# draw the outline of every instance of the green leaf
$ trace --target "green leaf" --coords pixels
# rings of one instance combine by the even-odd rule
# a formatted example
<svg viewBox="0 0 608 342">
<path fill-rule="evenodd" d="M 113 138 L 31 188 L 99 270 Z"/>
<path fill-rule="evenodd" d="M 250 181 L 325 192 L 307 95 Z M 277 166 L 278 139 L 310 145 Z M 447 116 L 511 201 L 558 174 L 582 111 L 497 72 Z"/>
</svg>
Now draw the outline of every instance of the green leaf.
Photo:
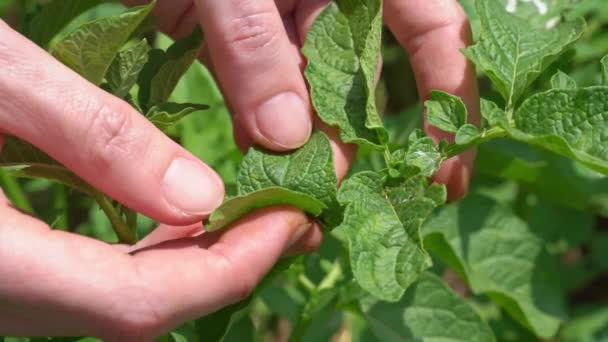
<svg viewBox="0 0 608 342">
<path fill-rule="evenodd" d="M 95 189 L 72 172 L 43 152 L 32 145 L 18 138 L 8 136 L 5 139 L 4 145 L 0 153 L 0 167 L 23 167 L 13 171 L 12 175 L 22 178 L 41 178 L 53 181 L 65 185 L 89 195 L 97 193 Z"/>
<path fill-rule="evenodd" d="M 185 103 L 183 104 L 169 102 L 154 106 L 148 112 L 146 116 L 150 122 L 151 122 L 162 131 L 166 131 L 182 119 L 187 116 L 195 112 L 209 109 L 209 106 L 200 104 Z"/>
<path fill-rule="evenodd" d="M 488 76 L 507 102 L 507 109 L 511 111 L 529 85 L 575 41 L 580 37 L 585 28 L 585 22 L 581 19 L 562 23 L 552 28 L 544 28 L 534 27 L 529 21 L 510 14 L 506 11 L 503 1 L 491 0 L 477 0 L 477 10 L 481 21 L 482 31 L 480 39 L 474 46 L 464 50 L 464 54 L 476 64 L 478 68 Z"/>
<path fill-rule="evenodd" d="M 608 55 L 601 59 L 601 68 L 602 72 L 601 75 L 601 85 L 606 86 L 608 87 Z"/>
<path fill-rule="evenodd" d="M 558 70 L 556 74 L 551 78 L 551 87 L 554 89 L 573 89 L 577 88 L 577 85 L 575 80 L 565 73 L 560 70 Z"/>
<path fill-rule="evenodd" d="M 545 249 L 544 241 L 536 236 L 525 223 L 509 208 L 482 196 L 471 195 L 462 202 L 446 206 L 424 226 L 425 245 L 432 253 L 454 269 L 463 277 L 475 294 L 484 294 L 489 296 L 519 322 L 530 329 L 537 335 L 544 338 L 552 337 L 556 333 L 565 314 L 565 305 L 559 278 L 558 258 L 550 256 Z"/>
<path fill-rule="evenodd" d="M 606 341 L 608 338 L 608 308 L 604 307 L 600 307 L 592 311 L 576 315 L 573 320 L 572 320 L 566 324 L 560 334 L 560 341 L 567 342 L 579 342 Z"/>
<path fill-rule="evenodd" d="M 116 97 L 125 98 L 128 94 L 132 87 L 136 84 L 139 74 L 148 60 L 148 54 L 150 49 L 149 45 L 145 39 L 138 42 L 119 52 L 109 69 L 106 78 L 110 90 Z"/>
<path fill-rule="evenodd" d="M 42 8 L 31 20 L 27 34 L 28 38 L 43 48 L 48 48 L 52 39 L 75 18 L 89 9 L 94 7 L 99 4 L 105 2 L 102 0 L 53 0 Z"/>
<path fill-rule="evenodd" d="M 422 176 L 415 176 L 405 180 L 395 181 L 386 186 L 378 174 L 371 172 L 361 172 L 344 181 L 338 195 L 339 202 L 346 206 L 343 222 L 337 229 L 344 233 L 348 241 L 352 272 L 361 287 L 379 299 L 395 302 L 399 300 L 405 291 L 431 263 L 430 258 L 423 248 L 419 234 L 420 226 L 431 212 L 445 200 L 445 189 L 440 203 L 437 202 L 439 192 L 436 186 L 428 187 L 427 179 Z"/>
<path fill-rule="evenodd" d="M 427 117 L 430 124 L 444 131 L 452 133 L 456 133 L 460 127 L 466 124 L 468 113 L 465 105 L 460 98 L 440 91 L 432 91 L 431 94 L 430 100 L 426 101 L 425 105 L 427 109 Z"/>
<path fill-rule="evenodd" d="M 60 166 L 56 161 L 34 146 L 18 138 L 10 136 L 6 136 L 5 139 L 4 144 L 0 152 L 0 166 L 4 167 L 15 166 L 41 166 L 50 165 L 54 167 L 58 167 Z"/>
<path fill-rule="evenodd" d="M 95 195 L 97 192 L 94 188 L 72 172 L 62 167 L 29 166 L 15 171 L 13 173 L 15 177 L 37 179 L 41 178 L 56 182 L 57 183 L 62 184 L 91 196 Z"/>
<path fill-rule="evenodd" d="M 229 329 L 234 316 L 236 316 L 248 307 L 251 302 L 251 298 L 225 307 L 211 314 L 196 320 L 196 329 L 201 340 L 207 342 L 217 342 L 222 341 Z"/>
<path fill-rule="evenodd" d="M 608 87 L 590 87 L 570 90 L 556 89 L 534 95 L 530 97 L 523 103 L 515 114 L 514 118 L 516 129 L 509 129 L 509 133 L 514 139 L 536 145 L 576 160 L 604 174 L 608 174 Z"/>
<path fill-rule="evenodd" d="M 69 34 L 53 46 L 51 51 L 54 56 L 66 65 L 94 84 L 100 85 L 114 59 L 120 50 L 140 24 L 147 16 L 154 6 L 155 2 L 148 5 L 129 9 L 119 15 L 98 19 L 83 25 L 75 31 Z"/>
<path fill-rule="evenodd" d="M 428 177 L 432 176 L 439 168 L 444 158 L 431 138 L 425 137 L 415 141 L 408 146 L 408 150 L 405 156 L 405 162 L 407 166 L 412 166 L 417 167 L 420 171 L 421 175 Z"/>
<path fill-rule="evenodd" d="M 230 225 L 246 215 L 256 210 L 270 206 L 285 205 L 289 205 L 300 209 L 314 216 L 319 216 L 326 207 L 321 201 L 307 194 L 290 190 L 285 188 L 275 187 L 270 187 L 229 199 L 213 212 L 209 219 L 209 223 L 206 228 L 207 231 L 216 231 L 224 228 Z"/>
<path fill-rule="evenodd" d="M 557 206 L 542 198 L 542 200 L 529 207 L 527 217 L 528 224 L 537 236 L 543 239 L 549 251 L 554 254 L 560 254 L 565 253 L 572 249 L 580 247 L 584 244 L 590 242 L 596 222 L 595 215 L 571 209 L 567 207 Z"/>
<path fill-rule="evenodd" d="M 139 98 L 139 105 L 146 111 L 153 106 L 166 102 L 169 98 L 180 80 L 197 58 L 203 42 L 203 35 L 200 28 L 196 28 L 192 34 L 173 43 L 165 52 L 161 50 L 155 49 L 150 52 L 149 62 L 145 66 L 140 75 L 138 82 L 140 87 Z"/>
<path fill-rule="evenodd" d="M 471 124 L 467 124 L 459 128 L 456 134 L 455 139 L 455 143 L 459 145 L 465 145 L 470 144 L 481 137 L 481 133 L 477 127 Z"/>
<path fill-rule="evenodd" d="M 323 218 L 332 226 L 338 223 L 340 212 L 336 197 L 337 193 L 336 187 L 337 181 L 333 158 L 333 152 L 329 139 L 324 133 L 317 131 L 302 148 L 292 153 L 282 154 L 266 152 L 258 148 L 252 148 L 242 161 L 237 183 L 237 191 L 239 195 L 244 195 L 270 187 L 282 187 L 296 192 L 308 194 L 322 202 L 327 209 Z"/>
<path fill-rule="evenodd" d="M 455 293 L 438 277 L 430 273 L 424 273 L 419 278 L 408 290 L 402 300 L 398 304 L 393 304 L 380 302 L 372 307 L 365 315 L 371 329 L 380 341 L 389 342 L 396 341 L 436 341 L 491 342 L 496 340 L 492 331 L 486 323 L 466 300 Z"/>
<path fill-rule="evenodd" d="M 325 123 L 339 128 L 342 141 L 349 143 L 364 143 L 378 146 L 387 143 L 388 134 L 384 128 L 375 103 L 375 77 L 380 55 L 382 23 L 382 5 L 380 0 L 338 0 L 329 4 L 316 20 L 309 31 L 303 50 L 308 62 L 305 74 L 310 86 L 312 102 L 319 116 Z"/>
<path fill-rule="evenodd" d="M 509 120 L 505 111 L 501 109 L 493 102 L 482 98 L 480 103 L 482 116 L 488 123 L 491 127 L 498 126 L 502 127 L 506 127 L 510 125 Z"/>
<path fill-rule="evenodd" d="M 590 170 L 571 160 L 542 149 L 537 149 L 518 141 L 500 140 L 481 145 L 478 151 L 475 167 L 477 173 L 514 181 L 524 186 L 530 191 L 551 202 L 581 211 L 597 213 L 604 216 L 608 215 L 608 177 L 591 177 L 586 175 Z"/>
</svg>

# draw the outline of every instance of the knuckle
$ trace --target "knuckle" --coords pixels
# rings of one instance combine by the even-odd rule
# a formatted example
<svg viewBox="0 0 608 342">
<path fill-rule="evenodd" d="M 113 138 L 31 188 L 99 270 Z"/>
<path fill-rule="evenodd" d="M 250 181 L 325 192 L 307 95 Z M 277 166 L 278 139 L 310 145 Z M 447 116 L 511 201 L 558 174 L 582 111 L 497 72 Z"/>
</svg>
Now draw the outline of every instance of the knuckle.
<svg viewBox="0 0 608 342">
<path fill-rule="evenodd" d="M 107 106 L 104 106 L 94 111 L 88 128 L 85 132 L 86 136 L 84 141 L 87 143 L 89 153 L 87 157 L 91 159 L 92 165 L 97 168 L 103 170 L 110 168 L 115 161 L 120 160 L 136 154 L 137 130 L 133 127 L 131 114 L 133 110 L 125 107 L 115 109 Z"/>
<path fill-rule="evenodd" d="M 272 53 L 278 51 L 280 39 L 279 38 L 282 31 L 282 23 L 275 19 L 277 15 L 272 9 L 258 8 L 249 10 L 244 14 L 233 19 L 229 26 L 228 32 L 226 36 L 226 42 L 230 51 L 236 54 L 247 54 L 264 52 L 269 51 Z"/>
</svg>

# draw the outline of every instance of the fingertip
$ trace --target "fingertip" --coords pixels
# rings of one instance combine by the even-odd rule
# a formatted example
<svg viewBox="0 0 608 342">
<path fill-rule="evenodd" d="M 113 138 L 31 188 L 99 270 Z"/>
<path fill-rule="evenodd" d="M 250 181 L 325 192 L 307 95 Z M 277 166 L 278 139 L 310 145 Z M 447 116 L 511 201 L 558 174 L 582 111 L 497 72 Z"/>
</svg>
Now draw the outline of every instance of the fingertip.
<svg viewBox="0 0 608 342">
<path fill-rule="evenodd" d="M 165 199 L 171 207 L 187 216 L 198 219 L 207 216 L 221 204 L 224 198 L 225 190 L 223 182 L 220 176 L 207 165 L 197 160 L 180 157 L 173 160 L 166 171 L 162 181 L 162 192 Z"/>
<path fill-rule="evenodd" d="M 253 135 L 259 143 L 271 149 L 279 151 L 286 151 L 298 148 L 305 144 L 308 140 L 312 132 L 312 113 L 311 106 L 297 94 L 294 92 L 287 91 L 274 96 L 267 100 L 261 105 L 258 108 L 254 115 L 253 129 L 254 129 Z"/>
<path fill-rule="evenodd" d="M 339 134 L 339 130 L 324 123 L 317 119 L 316 125 L 327 135 L 330 140 L 334 158 L 334 164 L 337 178 L 339 182 L 347 175 L 357 152 L 357 146 L 353 144 L 346 144 L 341 141 Z"/>
<path fill-rule="evenodd" d="M 434 181 L 446 185 L 448 192 L 448 202 L 457 201 L 462 199 L 467 195 L 472 174 L 473 164 L 476 152 L 472 151 L 450 159 L 444 162 L 438 172 L 433 178 Z"/>
<path fill-rule="evenodd" d="M 315 222 L 311 226 L 298 240 L 293 244 L 289 247 L 287 251 L 284 255 L 287 256 L 295 256 L 304 254 L 312 252 L 316 250 L 321 246 L 323 239 L 323 233 L 320 225 Z"/>
</svg>

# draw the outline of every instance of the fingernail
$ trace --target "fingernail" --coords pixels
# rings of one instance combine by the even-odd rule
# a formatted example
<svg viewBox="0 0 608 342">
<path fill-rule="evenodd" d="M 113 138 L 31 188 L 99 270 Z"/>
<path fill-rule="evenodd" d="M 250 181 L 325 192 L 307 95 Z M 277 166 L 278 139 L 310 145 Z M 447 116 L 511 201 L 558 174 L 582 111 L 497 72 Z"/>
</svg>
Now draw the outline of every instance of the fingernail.
<svg viewBox="0 0 608 342">
<path fill-rule="evenodd" d="M 173 161 L 165 173 L 163 181 L 162 188 L 165 198 L 170 204 L 183 213 L 190 215 L 208 215 L 220 205 L 223 200 L 224 192 L 224 188 L 223 183 L 217 174 L 201 163 L 182 158 L 178 158 Z"/>
<path fill-rule="evenodd" d="M 313 225 L 311 223 L 307 223 L 298 227 L 294 232 L 289 241 L 287 248 L 288 249 L 290 248 L 298 242 L 303 236 Z"/>
<path fill-rule="evenodd" d="M 308 139 L 312 131 L 312 120 L 309 108 L 297 94 L 292 92 L 286 92 L 275 96 L 260 106 L 255 114 L 256 123 L 260 133 L 271 142 L 282 147 L 291 149 L 301 147 Z"/>
</svg>

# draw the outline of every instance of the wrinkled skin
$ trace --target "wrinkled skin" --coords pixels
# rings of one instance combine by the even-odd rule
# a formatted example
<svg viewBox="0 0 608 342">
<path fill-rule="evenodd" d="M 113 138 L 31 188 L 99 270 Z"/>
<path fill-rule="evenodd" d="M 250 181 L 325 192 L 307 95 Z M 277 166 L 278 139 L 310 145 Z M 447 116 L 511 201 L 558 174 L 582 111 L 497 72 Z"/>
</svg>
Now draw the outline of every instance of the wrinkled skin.
<svg viewBox="0 0 608 342">
<path fill-rule="evenodd" d="M 205 315 L 247 296 L 280 256 L 307 252 L 319 246 L 322 237 L 319 227 L 298 210 L 282 207 L 264 209 L 245 218 L 225 233 L 201 234 L 200 223 L 223 199 L 224 187 L 216 173 L 156 129 L 126 103 L 94 87 L 0 21 L 0 132 L 15 135 L 36 145 L 102 191 L 131 208 L 164 223 L 137 246 L 113 246 L 81 236 L 54 231 L 41 222 L 14 209 L 3 195 L 0 199 L 0 301 L 0 335 L 79 335 L 98 336 L 110 341 L 147 341 L 188 320 Z M 234 113 L 235 135 L 241 148 L 256 142 L 279 152 L 304 145 L 316 124 L 332 136 L 337 175 L 345 176 L 356 148 L 339 143 L 336 132 L 315 121 L 302 71 L 306 63 L 299 52 L 306 33 L 328 0 L 180 0 L 160 0 L 156 10 L 162 29 L 177 38 L 190 32 L 200 21 L 208 39 L 200 58 L 215 74 Z M 385 21 L 410 55 L 420 93 L 425 99 L 431 89 L 439 89 L 463 97 L 475 122 L 480 119 L 474 70 L 458 50 L 468 45 L 470 33 L 466 17 L 455 0 L 385 0 Z M 473 157 L 472 152 L 446 162 L 434 179 L 447 184 L 452 198 L 463 196 L 468 185 Z M 434 139 L 450 137 L 427 127 Z M 147 1 L 129 0 L 128 5 L 142 4 Z M 288 119 L 278 113 L 291 112 Z"/>
</svg>

